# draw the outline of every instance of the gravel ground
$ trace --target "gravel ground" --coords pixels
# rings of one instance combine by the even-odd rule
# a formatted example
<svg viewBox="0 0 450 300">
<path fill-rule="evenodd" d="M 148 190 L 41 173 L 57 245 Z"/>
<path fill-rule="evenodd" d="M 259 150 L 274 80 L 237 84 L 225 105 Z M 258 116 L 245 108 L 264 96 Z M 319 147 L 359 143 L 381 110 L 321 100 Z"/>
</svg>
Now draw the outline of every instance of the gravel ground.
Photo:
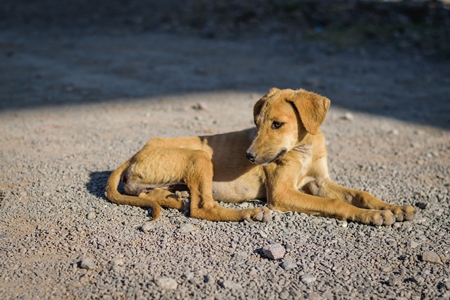
<svg viewBox="0 0 450 300">
<path fill-rule="evenodd" d="M 431 61 L 417 54 L 398 54 L 394 48 L 356 47 L 338 51 L 321 42 L 293 42 L 289 36 L 277 35 L 240 39 L 204 39 L 192 36 L 151 33 L 136 33 L 21 30 L 9 28 L 0 32 L 0 299 L 363 299 L 450 299 L 450 98 L 450 65 L 444 61 Z M 274 213 L 271 223 L 220 223 L 193 219 L 175 210 L 164 210 L 161 218 L 151 223 L 148 210 L 112 204 L 104 196 L 105 183 L 111 171 L 138 150 L 152 136 L 179 136 L 231 131 L 252 126 L 252 106 L 271 86 L 309 89 L 331 98 L 332 106 L 322 129 L 327 137 L 331 177 L 341 184 L 364 190 L 393 203 L 414 205 L 419 213 L 414 221 L 394 224 L 390 227 L 376 227 L 295 213 Z M 242 207 L 265 205 L 256 201 L 235 206 Z M 275 259 L 270 259 L 266 249 L 276 249 Z"/>
</svg>

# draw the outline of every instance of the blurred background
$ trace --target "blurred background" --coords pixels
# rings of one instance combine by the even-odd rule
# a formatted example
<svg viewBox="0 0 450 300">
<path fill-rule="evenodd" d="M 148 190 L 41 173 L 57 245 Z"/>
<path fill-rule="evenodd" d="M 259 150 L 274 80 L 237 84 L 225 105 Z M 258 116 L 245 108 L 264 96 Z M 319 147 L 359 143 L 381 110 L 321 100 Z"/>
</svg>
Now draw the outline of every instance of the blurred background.
<svg viewBox="0 0 450 300">
<path fill-rule="evenodd" d="M 179 98 L 197 93 L 215 93 L 240 92 L 253 94 L 251 103 L 273 86 L 284 88 L 304 88 L 329 96 L 334 106 L 444 128 L 450 128 L 450 1 L 294 0 L 254 0 L 250 1 L 196 0 L 177 1 L 173 0 L 85 0 L 71 1 L 49 0 L 1 0 L 0 8 L 0 111 L 58 105 L 76 105 L 98 103 L 127 103 L 138 101 L 154 101 L 169 95 Z"/>
<path fill-rule="evenodd" d="M 417 1 L 407 0 L 385 1 L 361 0 L 258 0 L 247 1 L 233 0 L 188 0 L 184 1 L 166 0 L 84 0 L 70 1 L 48 0 L 2 0 L 0 4 L 0 28 L 20 27 L 47 30 L 70 29 L 76 32 L 107 32 L 121 34 L 128 32 L 165 32 L 197 35 L 206 38 L 240 38 L 250 35 L 282 34 L 305 39 L 322 39 L 332 42 L 335 47 L 345 47 L 365 43 L 380 45 L 392 43 L 401 51 L 418 51 L 423 55 L 450 59 L 450 0 L 435 0 Z"/>
</svg>

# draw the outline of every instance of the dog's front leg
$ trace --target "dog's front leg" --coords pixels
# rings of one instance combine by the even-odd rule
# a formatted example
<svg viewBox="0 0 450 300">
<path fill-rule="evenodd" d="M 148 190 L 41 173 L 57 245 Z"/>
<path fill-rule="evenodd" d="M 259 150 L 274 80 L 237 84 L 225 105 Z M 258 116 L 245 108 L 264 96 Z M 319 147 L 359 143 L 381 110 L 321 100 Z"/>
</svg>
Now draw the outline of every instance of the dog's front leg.
<svg viewBox="0 0 450 300">
<path fill-rule="evenodd" d="M 191 198 L 190 207 L 190 215 L 195 218 L 205 219 L 215 221 L 241 221 L 246 220 L 269 221 L 271 217 L 269 208 L 265 207 L 246 209 L 232 209 L 221 206 L 214 200 L 212 195 L 213 169 L 213 165 L 208 154 L 200 150 L 194 151 L 193 155 L 190 158 L 190 165 L 185 176 L 185 181 L 189 189 Z"/>
<path fill-rule="evenodd" d="M 369 209 L 382 210 L 390 210 L 395 216 L 397 221 L 408 221 L 414 219 L 415 215 L 415 211 L 413 207 L 408 205 L 401 206 L 387 203 L 366 192 L 352 189 L 339 185 L 327 178 L 320 178 L 308 184 L 309 191 L 314 195 L 333 198 L 337 198 L 357 207 Z"/>
<path fill-rule="evenodd" d="M 389 210 L 372 210 L 359 208 L 337 198 L 325 198 L 307 194 L 299 191 L 296 186 L 297 178 L 292 176 L 293 171 L 300 168 L 294 164 L 286 164 L 266 169 L 268 173 L 266 185 L 268 207 L 273 210 L 285 211 L 292 211 L 344 220 L 354 221 L 366 224 L 379 225 L 390 225 L 394 223 L 396 219 L 393 213 Z"/>
<path fill-rule="evenodd" d="M 292 211 L 326 217 L 336 218 L 342 220 L 352 221 L 380 226 L 381 225 L 390 225 L 394 223 L 396 219 L 393 213 L 388 210 L 371 210 L 359 208 L 338 199 L 328 198 L 324 198 L 306 194 L 291 188 L 289 191 L 275 192 L 272 196 L 268 198 L 269 208 L 273 210 L 284 211 Z"/>
</svg>

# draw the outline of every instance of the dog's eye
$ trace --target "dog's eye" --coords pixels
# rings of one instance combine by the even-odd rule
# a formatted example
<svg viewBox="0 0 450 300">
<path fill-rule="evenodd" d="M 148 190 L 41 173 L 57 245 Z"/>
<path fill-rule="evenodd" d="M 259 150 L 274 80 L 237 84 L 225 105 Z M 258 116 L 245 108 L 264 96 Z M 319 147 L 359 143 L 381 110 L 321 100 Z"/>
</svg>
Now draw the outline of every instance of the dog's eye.
<svg viewBox="0 0 450 300">
<path fill-rule="evenodd" d="M 274 129 L 278 129 L 282 127 L 284 123 L 276 121 L 275 120 L 272 124 L 271 128 Z"/>
</svg>

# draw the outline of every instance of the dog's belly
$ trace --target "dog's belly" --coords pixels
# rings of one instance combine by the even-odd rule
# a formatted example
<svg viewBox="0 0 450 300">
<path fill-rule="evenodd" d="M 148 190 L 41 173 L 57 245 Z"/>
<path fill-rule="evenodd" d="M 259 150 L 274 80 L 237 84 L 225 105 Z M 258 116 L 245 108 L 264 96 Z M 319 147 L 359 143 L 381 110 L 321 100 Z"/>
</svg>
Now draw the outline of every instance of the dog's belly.
<svg viewBox="0 0 450 300">
<path fill-rule="evenodd" d="M 248 182 L 244 183 L 238 180 L 231 182 L 213 182 L 213 199 L 220 201 L 237 203 L 255 199 L 265 199 L 265 188 L 261 184 L 256 182 L 249 184 Z"/>
</svg>

